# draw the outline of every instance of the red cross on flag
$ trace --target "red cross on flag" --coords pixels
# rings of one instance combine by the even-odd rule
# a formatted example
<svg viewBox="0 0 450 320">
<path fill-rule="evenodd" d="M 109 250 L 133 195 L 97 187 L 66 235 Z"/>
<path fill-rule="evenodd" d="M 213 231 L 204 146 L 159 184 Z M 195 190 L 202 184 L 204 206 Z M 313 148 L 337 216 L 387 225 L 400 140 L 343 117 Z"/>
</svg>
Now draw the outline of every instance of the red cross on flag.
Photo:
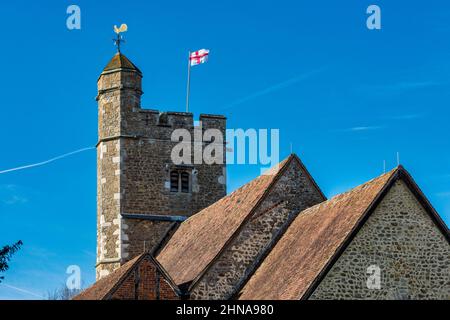
<svg viewBox="0 0 450 320">
<path fill-rule="evenodd" d="M 209 50 L 207 49 L 200 49 L 202 50 L 195 51 L 190 53 L 190 58 L 189 56 L 190 62 L 190 66 L 193 66 L 204 63 L 208 60 Z"/>
</svg>

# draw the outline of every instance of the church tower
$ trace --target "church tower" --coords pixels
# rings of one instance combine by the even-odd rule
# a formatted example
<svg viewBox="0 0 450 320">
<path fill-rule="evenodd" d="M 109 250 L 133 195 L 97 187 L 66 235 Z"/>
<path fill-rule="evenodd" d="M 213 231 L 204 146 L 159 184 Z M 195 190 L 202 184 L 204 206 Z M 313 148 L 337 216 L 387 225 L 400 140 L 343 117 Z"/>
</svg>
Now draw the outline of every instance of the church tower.
<svg viewBox="0 0 450 320">
<path fill-rule="evenodd" d="M 198 132 L 199 128 L 194 126 L 193 114 L 182 112 L 163 112 L 141 108 L 142 82 L 142 72 L 127 58 L 119 51 L 107 65 L 98 79 L 98 132 L 99 140 L 97 146 L 97 262 L 96 266 L 97 280 L 113 271 L 126 262 L 142 252 L 157 250 L 162 242 L 169 238 L 181 221 L 222 198 L 226 193 L 225 157 L 222 164 L 209 164 L 193 161 L 189 164 L 174 164 L 171 157 L 172 150 L 179 143 L 172 141 L 172 132 L 177 129 L 186 129 L 194 138 L 194 131 Z M 225 138 L 226 118 L 222 116 L 202 114 L 200 118 L 201 132 L 207 129 L 219 129 Z M 209 142 L 201 142 L 202 148 Z M 222 147 L 225 156 L 225 143 Z"/>
</svg>

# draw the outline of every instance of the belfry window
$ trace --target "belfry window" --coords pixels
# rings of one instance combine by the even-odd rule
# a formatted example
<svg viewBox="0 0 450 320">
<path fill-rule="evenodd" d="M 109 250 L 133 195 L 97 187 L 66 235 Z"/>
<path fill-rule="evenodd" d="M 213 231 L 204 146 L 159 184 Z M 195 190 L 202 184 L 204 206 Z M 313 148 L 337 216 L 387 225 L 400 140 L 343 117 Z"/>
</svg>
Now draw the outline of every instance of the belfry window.
<svg viewBox="0 0 450 320">
<path fill-rule="evenodd" d="M 186 172 L 182 172 L 180 176 L 181 183 L 181 192 L 185 193 L 189 193 L 189 174 Z"/>
<path fill-rule="evenodd" d="M 170 191 L 173 192 L 178 192 L 179 190 L 179 172 L 177 171 L 172 171 L 170 175 Z"/>
<path fill-rule="evenodd" d="M 188 172 L 181 170 L 172 170 L 170 174 L 170 191 L 172 192 L 176 192 L 189 193 L 190 189 L 189 187 L 190 183 L 190 175 Z"/>
</svg>

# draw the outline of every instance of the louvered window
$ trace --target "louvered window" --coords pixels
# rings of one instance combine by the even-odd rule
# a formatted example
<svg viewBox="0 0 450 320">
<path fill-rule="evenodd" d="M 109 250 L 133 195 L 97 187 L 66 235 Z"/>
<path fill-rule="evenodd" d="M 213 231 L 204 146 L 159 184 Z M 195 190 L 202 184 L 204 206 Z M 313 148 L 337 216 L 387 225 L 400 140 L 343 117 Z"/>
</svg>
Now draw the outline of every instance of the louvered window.
<svg viewBox="0 0 450 320">
<path fill-rule="evenodd" d="M 170 191 L 173 192 L 178 192 L 179 188 L 179 172 L 177 171 L 172 171 L 170 175 Z"/>
<path fill-rule="evenodd" d="M 190 175 L 188 172 L 180 170 L 172 170 L 170 174 L 170 191 L 172 192 L 176 192 L 189 193 L 190 191 Z"/>
<path fill-rule="evenodd" d="M 181 175 L 181 192 L 185 193 L 189 193 L 189 174 L 186 172 L 182 172 Z"/>
</svg>

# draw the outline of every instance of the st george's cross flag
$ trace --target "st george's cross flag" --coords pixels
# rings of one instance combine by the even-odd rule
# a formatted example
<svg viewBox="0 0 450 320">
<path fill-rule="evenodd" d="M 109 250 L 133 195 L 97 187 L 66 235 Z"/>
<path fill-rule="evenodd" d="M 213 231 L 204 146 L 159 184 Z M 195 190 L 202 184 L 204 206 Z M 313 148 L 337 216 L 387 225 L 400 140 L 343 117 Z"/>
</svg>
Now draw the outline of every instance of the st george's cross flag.
<svg viewBox="0 0 450 320">
<path fill-rule="evenodd" d="M 204 63 L 208 60 L 209 52 L 209 50 L 207 49 L 200 49 L 202 50 L 195 51 L 190 53 L 190 58 L 189 56 L 190 62 L 190 66 L 193 66 L 198 65 Z"/>
</svg>

